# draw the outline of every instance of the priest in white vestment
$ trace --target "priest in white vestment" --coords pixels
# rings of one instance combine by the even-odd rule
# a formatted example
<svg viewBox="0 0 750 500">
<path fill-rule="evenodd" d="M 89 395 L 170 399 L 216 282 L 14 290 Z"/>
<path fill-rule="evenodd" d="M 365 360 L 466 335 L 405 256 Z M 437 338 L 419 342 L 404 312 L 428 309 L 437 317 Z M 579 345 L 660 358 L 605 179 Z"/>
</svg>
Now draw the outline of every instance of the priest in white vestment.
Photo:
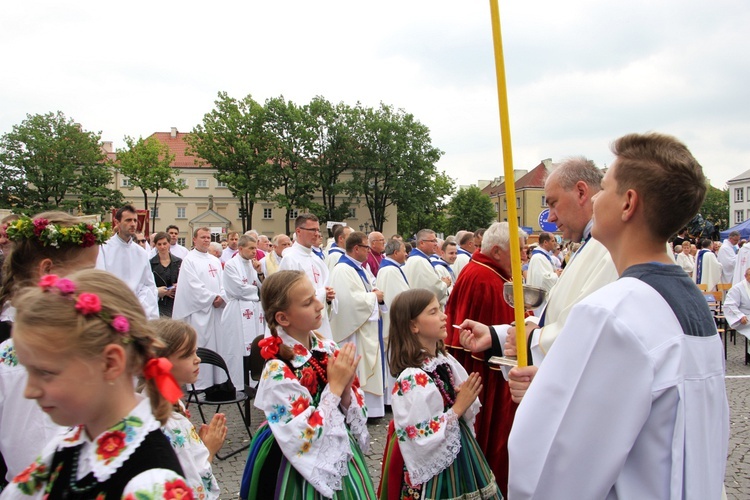
<svg viewBox="0 0 750 500">
<path fill-rule="evenodd" d="M 322 323 L 318 331 L 327 338 L 333 339 L 329 320 L 330 310 L 336 307 L 336 295 L 333 287 L 328 286 L 329 271 L 323 260 L 312 249 L 313 245 L 317 243 L 320 233 L 319 219 L 313 214 L 306 213 L 299 215 L 295 221 L 296 242 L 284 252 L 284 258 L 278 270 L 301 270 L 308 276 L 316 291 L 317 298 L 325 305 Z"/>
<path fill-rule="evenodd" d="M 722 271 L 721 265 L 712 249 L 713 242 L 709 239 L 705 239 L 701 241 L 702 248 L 698 252 L 696 257 L 695 272 L 694 271 L 696 284 L 706 284 L 708 292 L 716 289 L 716 285 L 720 282 Z"/>
<path fill-rule="evenodd" d="M 180 232 L 179 227 L 175 225 L 168 225 L 166 231 L 169 236 L 170 240 L 170 248 L 169 250 L 171 254 L 183 260 L 189 251 L 185 246 L 178 244 L 178 239 Z M 150 258 L 156 255 L 157 251 L 154 245 L 149 254 Z"/>
<path fill-rule="evenodd" d="M 456 280 L 456 276 L 452 267 L 457 258 L 457 246 L 455 242 L 445 241 L 442 245 L 442 257 L 432 260 L 432 264 L 441 280 L 447 278 L 450 282 L 443 300 L 439 301 L 440 309 L 445 311 L 445 307 Z"/>
<path fill-rule="evenodd" d="M 734 285 L 744 280 L 745 271 L 750 267 L 750 245 L 746 244 L 740 247 L 735 258 L 735 264 L 731 283 Z"/>
<path fill-rule="evenodd" d="M 183 259 L 179 277 L 179 285 L 176 291 L 172 319 L 182 320 L 190 324 L 198 334 L 198 347 L 203 347 L 215 351 L 223 357 L 228 354 L 227 350 L 233 347 L 223 340 L 221 325 L 222 310 L 225 304 L 221 261 L 207 252 L 211 242 L 211 233 L 209 228 L 204 227 L 194 230 L 194 249 Z M 226 380 L 222 371 L 216 368 L 212 371 L 207 365 L 202 367 L 195 388 L 203 389 Z"/>
<path fill-rule="evenodd" d="M 266 277 L 270 276 L 279 270 L 283 257 L 283 251 L 292 245 L 291 239 L 284 234 L 278 234 L 272 240 L 272 245 L 268 252 L 260 259 L 261 271 Z"/>
<path fill-rule="evenodd" d="M 375 287 L 375 278 L 370 271 L 363 266 L 370 250 L 366 235 L 361 232 L 352 232 L 346 242 L 346 254 L 340 258 L 331 275 L 330 283 L 338 292 L 338 312 L 331 315 L 331 325 L 334 341 L 341 345 L 348 342 L 354 343 L 357 348 L 357 354 L 363 356 L 357 367 L 357 375 L 364 394 L 369 417 L 384 417 L 384 407 L 383 364 L 381 336 L 379 327 L 380 313 L 380 305 L 383 301 L 384 293 Z"/>
<path fill-rule="evenodd" d="M 239 232 L 232 231 L 227 234 L 227 247 L 223 249 L 221 254 L 220 261 L 224 264 L 230 260 L 238 251 Z"/>
<path fill-rule="evenodd" d="M 345 243 L 347 238 L 353 231 L 352 227 L 342 225 L 336 228 L 333 235 L 333 242 L 327 250 L 327 255 L 325 259 L 325 262 L 329 270 L 332 271 L 334 267 L 338 262 L 341 256 L 345 254 Z"/>
<path fill-rule="evenodd" d="M 473 253 L 476 249 L 474 242 L 474 236 L 473 232 L 467 231 L 459 231 L 456 236 L 456 240 L 458 244 L 457 255 L 456 261 L 452 265 L 456 280 L 464 266 L 468 264 L 471 259 Z"/>
<path fill-rule="evenodd" d="M 717 255 L 719 261 L 722 266 L 722 272 L 721 283 L 732 283 L 737 252 L 735 248 L 740 239 L 740 233 L 737 231 L 731 231 L 728 238 L 723 241 Z"/>
<path fill-rule="evenodd" d="M 118 210 L 115 216 L 116 226 L 115 234 L 100 248 L 97 260 L 96 268 L 101 270 L 108 271 L 124 281 L 137 297 L 143 308 L 148 319 L 159 319 L 158 298 L 158 293 L 150 263 L 148 252 L 134 241 L 137 225 L 137 213 L 134 207 L 127 205 Z"/>
<path fill-rule="evenodd" d="M 384 404 L 390 405 L 391 391 L 397 379 L 390 374 L 388 352 L 388 344 L 390 320 L 390 306 L 396 296 L 402 292 L 409 290 L 409 286 L 402 268 L 406 261 L 406 248 L 403 242 L 393 238 L 386 244 L 384 252 L 385 258 L 381 261 L 375 287 L 383 292 L 383 301 L 385 307 L 381 313 L 382 323 L 382 332 L 385 354 L 383 361 L 385 376 Z"/>
<path fill-rule="evenodd" d="M 526 284 L 543 290 L 548 293 L 558 281 L 561 271 L 557 269 L 553 260 L 552 252 L 556 246 L 556 242 L 553 236 L 547 232 L 541 232 L 539 235 L 539 246 L 533 250 L 530 258 L 528 264 Z M 538 310 L 540 315 L 546 303 L 546 301 L 539 306 Z"/>
<path fill-rule="evenodd" d="M 245 371 L 244 366 L 249 366 L 244 358 L 250 355 L 251 345 L 255 337 L 264 333 L 265 325 L 260 298 L 261 281 L 265 278 L 263 273 L 257 274 L 261 264 L 256 260 L 257 241 L 252 236 L 242 235 L 238 242 L 238 254 L 226 263 L 223 270 L 223 285 L 227 302 L 222 314 L 222 336 L 234 347 L 224 358 L 227 363 L 234 385 L 238 390 L 242 390 L 244 386 Z"/>
<path fill-rule="evenodd" d="M 750 267 L 745 272 L 742 280 L 731 288 L 727 293 L 723 306 L 723 310 L 727 323 L 738 332 L 750 338 L 750 324 L 748 317 L 750 314 Z"/>
<path fill-rule="evenodd" d="M 438 240 L 435 232 L 429 229 L 423 229 L 418 232 L 416 246 L 411 252 L 403 269 L 411 289 L 422 288 L 430 291 L 435 294 L 439 302 L 446 298 L 448 294 L 448 288 L 452 281 L 448 278 L 440 278 L 433 266 L 431 258 L 437 251 Z"/>
</svg>

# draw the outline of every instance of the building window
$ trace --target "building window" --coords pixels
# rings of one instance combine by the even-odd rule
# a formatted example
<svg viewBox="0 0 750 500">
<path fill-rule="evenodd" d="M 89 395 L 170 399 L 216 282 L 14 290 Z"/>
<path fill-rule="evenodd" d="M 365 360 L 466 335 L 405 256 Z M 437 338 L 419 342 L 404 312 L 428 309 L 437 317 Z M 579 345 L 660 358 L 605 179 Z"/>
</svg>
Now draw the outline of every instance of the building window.
<svg viewBox="0 0 750 500">
<path fill-rule="evenodd" d="M 735 202 L 743 202 L 744 200 L 744 188 L 735 188 Z"/>
<path fill-rule="evenodd" d="M 122 177 L 121 180 L 121 187 L 132 187 L 132 185 L 130 179 L 126 177 Z"/>
<path fill-rule="evenodd" d="M 499 213 L 499 204 L 500 203 L 496 202 L 494 204 L 495 211 Z"/>
<path fill-rule="evenodd" d="M 516 197 L 516 207 L 517 209 L 520 208 L 521 204 L 520 197 Z"/>
<path fill-rule="evenodd" d="M 226 182 L 218 180 L 217 181 L 217 187 L 220 188 L 226 188 L 227 186 Z"/>
<path fill-rule="evenodd" d="M 546 196 L 542 195 L 541 200 L 541 206 L 543 207 L 547 207 L 547 203 Z"/>
<path fill-rule="evenodd" d="M 356 219 L 356 208 L 350 208 L 348 213 L 347 216 L 348 219 Z"/>
<path fill-rule="evenodd" d="M 507 209 L 507 198 L 503 198 L 503 210 L 506 211 L 507 211 L 508 207 Z"/>
<path fill-rule="evenodd" d="M 208 180 L 206 179 L 197 179 L 196 182 L 196 188 L 208 188 Z"/>
<path fill-rule="evenodd" d="M 182 219 L 186 218 L 186 208 L 184 207 L 177 207 L 177 213 L 176 218 L 178 219 Z"/>
<path fill-rule="evenodd" d="M 159 207 L 155 207 L 151 209 L 151 219 L 155 219 L 159 218 Z"/>
<path fill-rule="evenodd" d="M 298 209 L 291 209 L 289 212 L 289 219 L 292 220 L 296 219 L 299 215 L 299 213 Z"/>
<path fill-rule="evenodd" d="M 744 211 L 742 210 L 736 210 L 735 213 L 735 224 L 738 224 L 744 221 Z"/>
<path fill-rule="evenodd" d="M 184 237 L 178 237 L 177 239 L 177 243 L 180 245 L 185 246 L 186 240 L 186 238 Z"/>
<path fill-rule="evenodd" d="M 273 218 L 273 209 L 271 208 L 263 208 L 263 219 L 265 220 L 269 220 Z"/>
</svg>

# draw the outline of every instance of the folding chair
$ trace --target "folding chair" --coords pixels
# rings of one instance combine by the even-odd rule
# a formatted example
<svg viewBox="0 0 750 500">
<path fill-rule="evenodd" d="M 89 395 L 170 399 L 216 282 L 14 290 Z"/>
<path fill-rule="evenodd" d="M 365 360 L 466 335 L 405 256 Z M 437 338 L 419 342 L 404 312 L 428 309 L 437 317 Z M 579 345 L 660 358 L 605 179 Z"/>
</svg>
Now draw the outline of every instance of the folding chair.
<svg viewBox="0 0 750 500">
<path fill-rule="evenodd" d="M 250 417 L 249 411 L 243 411 L 243 403 L 248 403 L 249 397 L 244 391 L 235 391 L 234 397 L 229 397 L 220 401 L 206 400 L 206 390 L 199 390 L 191 383 L 191 389 L 188 393 L 188 406 L 191 402 L 197 405 L 203 423 L 208 424 L 202 409 L 203 405 L 215 406 L 217 414 L 222 405 L 227 405 L 236 404 L 237 407 L 249 437 L 248 443 L 237 449 L 223 456 L 218 453 L 215 456 L 222 461 L 249 448 L 252 437 Z M 225 373 L 230 384 L 232 384 L 231 379 L 226 363 L 219 354 L 209 349 L 198 347 L 197 354 L 201 360 L 201 364 L 205 364 L 217 367 Z"/>
</svg>

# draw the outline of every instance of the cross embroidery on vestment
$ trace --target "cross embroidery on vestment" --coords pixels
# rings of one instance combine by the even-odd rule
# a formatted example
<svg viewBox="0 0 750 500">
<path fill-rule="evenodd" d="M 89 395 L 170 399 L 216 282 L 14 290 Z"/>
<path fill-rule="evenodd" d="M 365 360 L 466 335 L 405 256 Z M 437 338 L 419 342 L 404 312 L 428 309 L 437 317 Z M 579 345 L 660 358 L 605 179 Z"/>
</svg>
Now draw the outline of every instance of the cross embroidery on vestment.
<svg viewBox="0 0 750 500">
<path fill-rule="evenodd" d="M 251 319 L 253 315 L 253 313 L 251 310 L 247 309 L 243 312 L 243 316 L 247 319 Z"/>
<path fill-rule="evenodd" d="M 211 264 L 209 264 L 209 275 L 210 273 L 212 277 L 216 277 L 216 273 L 218 272 L 218 269 L 213 268 Z"/>
</svg>

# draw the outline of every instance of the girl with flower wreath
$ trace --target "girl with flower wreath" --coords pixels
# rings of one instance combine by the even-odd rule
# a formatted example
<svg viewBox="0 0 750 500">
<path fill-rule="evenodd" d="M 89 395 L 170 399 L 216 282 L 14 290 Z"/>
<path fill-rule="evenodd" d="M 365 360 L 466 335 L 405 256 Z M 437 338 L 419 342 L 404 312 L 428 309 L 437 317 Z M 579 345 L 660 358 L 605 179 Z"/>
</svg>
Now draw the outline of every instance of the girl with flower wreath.
<svg viewBox="0 0 750 500">
<path fill-rule="evenodd" d="M 69 428 L 52 439 L 28 468 L 13 479 L 0 496 L 3 500 L 37 498 L 115 499 L 158 498 L 193 498 L 192 490 L 186 484 L 178 459 L 160 428 L 172 412 L 172 405 L 183 394 L 170 372 L 171 364 L 167 359 L 154 357 L 154 348 L 160 345 L 136 297 L 119 278 L 103 271 L 83 269 L 62 279 L 55 275 L 45 275 L 36 287 L 26 288 L 18 293 L 13 338 L 18 361 L 29 372 L 24 396 L 34 400 L 55 423 Z M 142 376 L 147 380 L 148 399 L 134 391 L 135 376 Z"/>
<path fill-rule="evenodd" d="M 15 312 L 16 295 L 25 287 L 35 287 L 41 277 L 52 273 L 63 276 L 80 269 L 95 267 L 100 245 L 109 238 L 110 233 L 106 224 L 85 222 L 62 212 L 43 212 L 34 217 L 21 216 L 2 225 L 0 231 L 12 244 L 12 249 L 5 257 L 0 285 L 0 322 L 12 328 Z M 34 402 L 24 398 L 23 394 L 27 378 L 26 370 L 18 364 L 12 339 L 2 341 L 0 347 L 0 487 L 24 470 L 48 441 L 61 430 Z"/>
<path fill-rule="evenodd" d="M 481 408 L 477 397 L 482 388 L 481 379 L 477 373 L 469 374 L 451 355 L 446 353 L 443 342 L 446 337 L 446 317 L 433 293 L 424 289 L 413 289 L 398 294 L 391 305 L 388 353 L 391 373 L 397 379 L 392 389 L 392 402 L 393 420 L 390 425 L 385 449 L 379 493 L 381 499 L 502 499 L 492 472 L 474 437 L 474 420 Z"/>
<path fill-rule="evenodd" d="M 324 305 L 317 299 L 315 289 L 303 271 L 280 271 L 265 279 L 261 293 L 262 305 L 271 334 L 260 342 L 260 354 L 266 361 L 255 398 L 255 405 L 265 413 L 267 420 L 256 433 L 251 443 L 240 492 L 241 499 L 374 499 L 376 495 L 363 455 L 370 444 L 364 396 L 355 378 L 356 367 L 360 359 L 353 344 L 346 344 L 341 349 L 332 341 L 324 338 L 315 331 L 321 325 Z"/>
<path fill-rule="evenodd" d="M 227 430 L 225 414 L 219 413 L 214 415 L 209 425 L 202 424 L 198 433 L 189 418 L 189 414 L 180 399 L 174 404 L 172 413 L 162 428 L 179 460 L 188 483 L 193 490 L 195 499 L 218 499 L 221 492 L 212 470 L 212 463 L 215 455 L 221 448 L 226 438 Z M 156 348 L 156 355 L 168 359 L 172 364 L 171 372 L 179 386 L 194 384 L 197 379 L 201 360 L 197 354 L 197 334 L 193 327 L 184 322 L 164 318 L 150 322 L 151 327 L 156 331 L 163 346 Z"/>
</svg>

